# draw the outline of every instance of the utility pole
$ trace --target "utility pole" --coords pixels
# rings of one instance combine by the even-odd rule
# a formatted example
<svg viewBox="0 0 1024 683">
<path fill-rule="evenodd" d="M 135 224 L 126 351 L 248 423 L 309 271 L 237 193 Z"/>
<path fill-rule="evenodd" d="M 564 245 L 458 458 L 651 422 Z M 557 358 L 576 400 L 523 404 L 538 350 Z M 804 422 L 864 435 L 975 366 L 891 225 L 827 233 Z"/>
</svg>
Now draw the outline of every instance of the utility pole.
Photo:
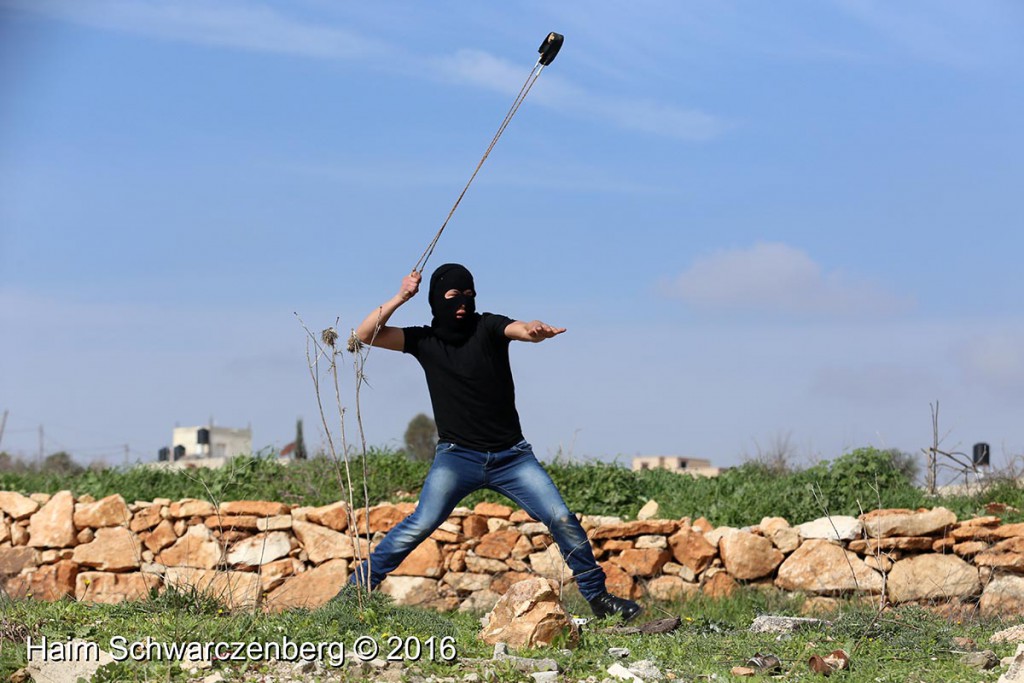
<svg viewBox="0 0 1024 683">
<path fill-rule="evenodd" d="M 9 411 L 5 408 L 2 419 L 0 419 L 0 444 L 2 444 L 2 440 L 5 427 Z"/>
<path fill-rule="evenodd" d="M 124 464 L 127 469 L 129 462 L 129 457 L 130 451 L 129 444 L 124 444 Z"/>
<path fill-rule="evenodd" d="M 39 436 L 39 447 L 37 464 L 40 468 L 42 466 L 44 455 L 44 427 L 40 423 L 38 432 Z"/>
</svg>

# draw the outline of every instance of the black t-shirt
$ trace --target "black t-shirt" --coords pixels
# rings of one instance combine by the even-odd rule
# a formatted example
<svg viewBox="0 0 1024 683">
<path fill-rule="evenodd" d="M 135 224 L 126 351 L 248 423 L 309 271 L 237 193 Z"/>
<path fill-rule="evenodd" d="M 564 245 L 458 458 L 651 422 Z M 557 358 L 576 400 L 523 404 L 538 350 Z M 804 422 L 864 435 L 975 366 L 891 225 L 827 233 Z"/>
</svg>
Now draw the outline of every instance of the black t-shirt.
<svg viewBox="0 0 1024 683">
<path fill-rule="evenodd" d="M 429 326 L 404 327 L 404 352 L 417 358 L 424 370 L 440 440 L 454 443 L 475 450 L 489 452 L 507 449 L 523 440 L 519 418 L 515 405 L 515 391 L 509 360 L 509 340 L 503 332 L 513 320 L 503 315 L 483 313 L 472 336 L 463 344 L 456 346 L 439 339 Z"/>
</svg>

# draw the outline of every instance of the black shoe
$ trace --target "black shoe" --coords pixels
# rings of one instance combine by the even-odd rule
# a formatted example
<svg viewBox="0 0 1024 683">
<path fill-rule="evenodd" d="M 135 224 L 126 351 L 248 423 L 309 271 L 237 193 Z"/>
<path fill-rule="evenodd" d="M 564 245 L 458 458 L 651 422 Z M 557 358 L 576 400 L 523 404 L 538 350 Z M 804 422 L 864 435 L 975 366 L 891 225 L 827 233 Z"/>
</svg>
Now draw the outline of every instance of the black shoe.
<svg viewBox="0 0 1024 683">
<path fill-rule="evenodd" d="M 605 593 L 594 599 L 588 602 L 593 612 L 597 618 L 601 618 L 617 614 L 622 617 L 623 622 L 629 622 L 638 616 L 643 610 L 642 606 L 636 602 L 631 600 L 617 597 L 609 593 Z"/>
</svg>

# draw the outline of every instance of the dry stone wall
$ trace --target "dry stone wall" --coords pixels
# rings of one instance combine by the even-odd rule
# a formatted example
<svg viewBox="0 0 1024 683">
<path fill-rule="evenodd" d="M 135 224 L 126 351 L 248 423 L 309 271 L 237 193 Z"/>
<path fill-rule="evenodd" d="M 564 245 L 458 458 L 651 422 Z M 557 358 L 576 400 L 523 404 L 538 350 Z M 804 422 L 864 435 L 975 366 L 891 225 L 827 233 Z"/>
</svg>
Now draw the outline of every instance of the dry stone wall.
<svg viewBox="0 0 1024 683">
<path fill-rule="evenodd" d="M 218 504 L 196 499 L 126 502 L 121 496 L 73 498 L 71 492 L 29 495 L 0 491 L 0 584 L 11 596 L 55 600 L 67 597 L 104 604 L 142 598 L 169 587 L 210 592 L 230 606 L 271 610 L 318 606 L 332 597 L 385 533 L 415 509 L 415 504 L 382 505 L 350 513 L 342 502 L 322 507 L 293 507 L 270 501 L 235 501 Z M 714 527 L 705 519 L 658 519 L 649 504 L 636 521 L 596 516 L 581 517 L 613 594 L 666 601 L 694 595 L 727 596 L 741 584 L 808 594 L 819 604 L 841 595 L 873 596 L 895 602 L 978 603 L 984 614 L 1024 614 L 1024 524 L 1003 524 L 996 515 L 959 521 L 950 510 L 874 510 L 857 518 L 835 516 L 792 525 L 786 519 L 768 518 L 749 528 Z M 380 588 L 400 602 L 438 609 L 489 610 L 514 583 L 535 576 L 571 583 L 570 573 L 546 528 L 519 509 L 483 502 L 472 509 L 459 508 L 393 572 Z"/>
</svg>

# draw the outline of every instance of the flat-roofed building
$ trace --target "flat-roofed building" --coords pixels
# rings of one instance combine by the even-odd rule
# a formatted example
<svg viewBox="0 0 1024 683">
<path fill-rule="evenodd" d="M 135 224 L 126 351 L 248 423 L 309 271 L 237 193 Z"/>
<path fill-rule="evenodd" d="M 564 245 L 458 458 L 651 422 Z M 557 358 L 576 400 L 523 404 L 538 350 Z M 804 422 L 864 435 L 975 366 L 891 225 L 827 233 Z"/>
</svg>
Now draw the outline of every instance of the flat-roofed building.
<svg viewBox="0 0 1024 683">
<path fill-rule="evenodd" d="M 720 472 L 720 468 L 712 466 L 710 460 L 679 456 L 634 456 L 632 460 L 632 471 L 651 469 L 662 469 L 699 476 L 712 477 L 717 476 Z"/>
</svg>

